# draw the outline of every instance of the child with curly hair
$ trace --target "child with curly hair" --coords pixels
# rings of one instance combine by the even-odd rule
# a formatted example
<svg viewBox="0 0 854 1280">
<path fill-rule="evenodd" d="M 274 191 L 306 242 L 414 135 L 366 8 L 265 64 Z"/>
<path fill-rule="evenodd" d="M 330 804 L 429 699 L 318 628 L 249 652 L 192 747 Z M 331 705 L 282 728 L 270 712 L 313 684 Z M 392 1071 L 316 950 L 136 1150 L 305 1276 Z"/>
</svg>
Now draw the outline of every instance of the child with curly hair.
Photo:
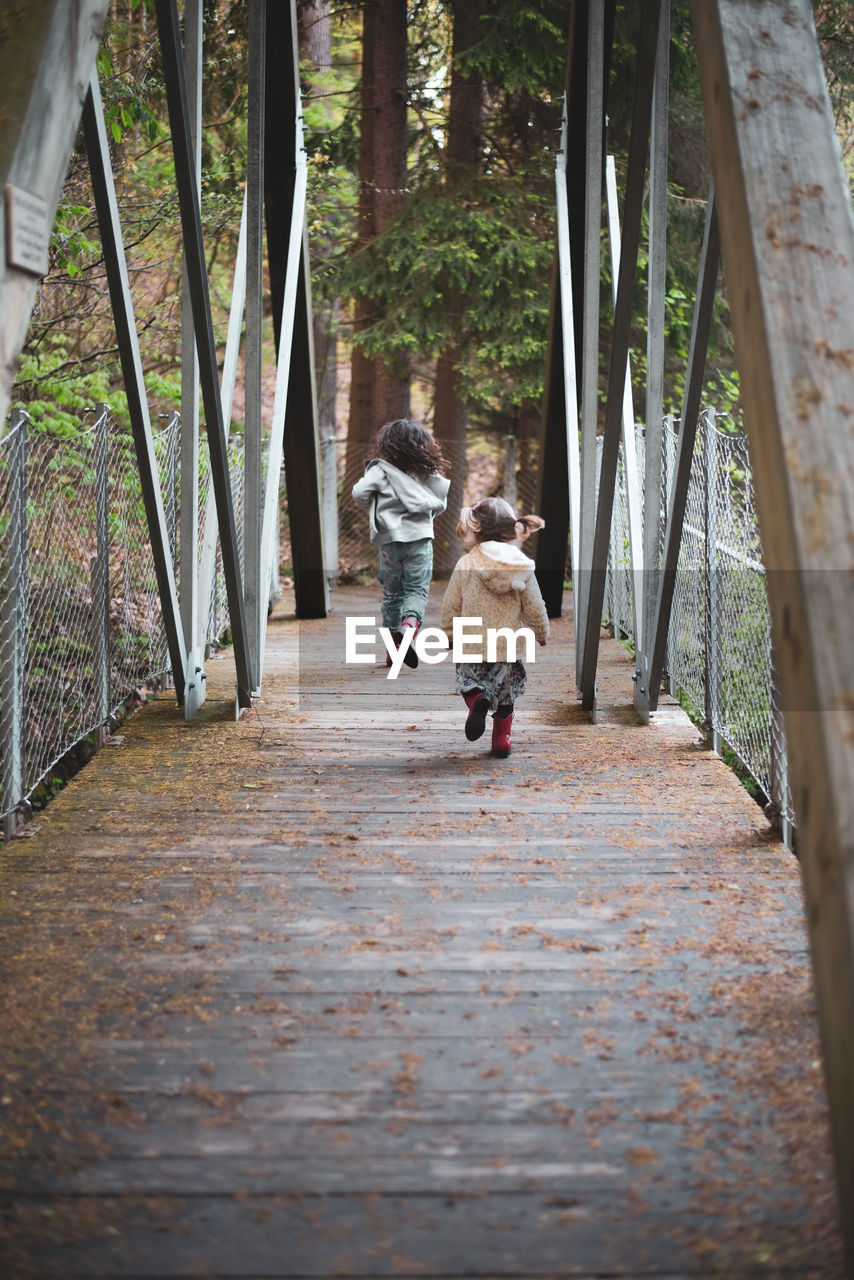
<svg viewBox="0 0 854 1280">
<path fill-rule="evenodd" d="M 423 622 L 432 576 L 433 552 L 433 519 L 445 510 L 450 481 L 446 476 L 447 464 L 434 437 L 424 426 L 406 418 L 383 425 L 376 439 L 377 456 L 367 463 L 365 473 L 351 491 L 357 504 L 370 510 L 370 536 L 378 551 L 378 574 L 383 593 L 382 606 L 383 624 L 390 629 L 396 644 L 401 645 L 404 628 L 412 628 L 411 642 Z M 411 667 L 418 666 L 418 656 L 410 642 L 404 654 L 404 662 Z"/>
<path fill-rule="evenodd" d="M 545 525 L 538 515 L 519 516 L 503 498 L 485 498 L 462 511 L 456 532 L 468 550 L 456 564 L 443 599 L 441 625 L 446 634 L 452 631 L 454 617 L 480 618 L 484 634 L 488 628 L 531 629 L 540 645 L 545 645 L 549 632 L 549 621 L 531 560 L 520 548 L 528 536 Z M 469 707 L 464 736 L 471 742 L 483 736 L 487 713 L 493 712 L 492 755 L 506 759 L 512 748 L 510 733 L 516 700 L 525 690 L 527 672 L 521 660 L 508 661 L 507 637 L 498 634 L 496 655 L 504 654 L 504 660 L 456 663 L 456 687 Z"/>
</svg>

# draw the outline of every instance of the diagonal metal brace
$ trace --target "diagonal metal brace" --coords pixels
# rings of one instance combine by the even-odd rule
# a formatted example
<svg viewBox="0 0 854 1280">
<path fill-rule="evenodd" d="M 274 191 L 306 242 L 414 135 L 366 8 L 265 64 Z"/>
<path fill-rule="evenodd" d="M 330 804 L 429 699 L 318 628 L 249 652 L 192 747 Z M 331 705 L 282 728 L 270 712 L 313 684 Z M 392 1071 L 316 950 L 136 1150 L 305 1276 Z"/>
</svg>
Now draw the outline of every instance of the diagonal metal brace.
<svg viewBox="0 0 854 1280">
<path fill-rule="evenodd" d="M 189 123 L 189 113 L 176 0 L 156 0 L 156 11 L 159 31 L 185 251 L 185 258 L 190 291 L 214 492 L 218 517 L 223 566 L 232 630 L 237 681 L 237 700 L 240 707 L 250 707 L 253 685 L 233 503 L 206 268 L 198 192 Z"/>
<path fill-rule="evenodd" d="M 644 689 L 639 692 L 648 699 L 649 712 L 657 708 L 664 663 L 694 448 L 721 250 L 714 190 L 710 189 L 702 248 L 677 451 L 653 626 L 649 668 Z"/>
<path fill-rule="evenodd" d="M 146 395 L 110 158 L 97 72 L 93 72 L 84 105 L 83 123 L 94 195 L 130 418 L 167 642 L 178 703 L 183 704 L 187 661 L 168 533 Z"/>
</svg>

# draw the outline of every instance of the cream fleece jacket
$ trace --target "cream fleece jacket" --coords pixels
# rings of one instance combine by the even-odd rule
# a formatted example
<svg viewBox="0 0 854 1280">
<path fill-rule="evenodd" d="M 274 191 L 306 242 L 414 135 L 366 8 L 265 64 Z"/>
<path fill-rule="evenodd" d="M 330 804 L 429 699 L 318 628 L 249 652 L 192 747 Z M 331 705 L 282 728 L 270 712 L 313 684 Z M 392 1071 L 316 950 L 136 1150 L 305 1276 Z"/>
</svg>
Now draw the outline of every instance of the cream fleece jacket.
<svg viewBox="0 0 854 1280">
<path fill-rule="evenodd" d="M 549 633 L 549 621 L 541 593 L 534 574 L 535 563 L 515 544 L 488 541 L 477 545 L 457 562 L 443 598 L 441 617 L 441 627 L 450 637 L 454 617 L 480 617 L 483 629 L 507 627 L 515 631 L 524 626 L 531 628 L 538 642 L 544 641 Z M 507 644 L 503 637 L 498 637 L 497 652 L 499 661 L 507 661 Z"/>
</svg>

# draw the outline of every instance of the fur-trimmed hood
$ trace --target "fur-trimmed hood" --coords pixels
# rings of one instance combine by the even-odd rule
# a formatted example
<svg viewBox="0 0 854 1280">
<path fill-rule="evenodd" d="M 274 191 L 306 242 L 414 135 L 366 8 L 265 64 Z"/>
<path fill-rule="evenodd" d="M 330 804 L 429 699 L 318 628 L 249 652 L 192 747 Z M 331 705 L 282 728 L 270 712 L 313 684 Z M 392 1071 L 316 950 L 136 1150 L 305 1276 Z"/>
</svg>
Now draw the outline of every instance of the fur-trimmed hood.
<svg viewBox="0 0 854 1280">
<path fill-rule="evenodd" d="M 515 543 L 487 541 L 475 545 L 467 556 L 468 568 L 476 574 L 490 591 L 501 594 L 511 591 L 524 591 L 529 584 L 536 565 Z"/>
</svg>

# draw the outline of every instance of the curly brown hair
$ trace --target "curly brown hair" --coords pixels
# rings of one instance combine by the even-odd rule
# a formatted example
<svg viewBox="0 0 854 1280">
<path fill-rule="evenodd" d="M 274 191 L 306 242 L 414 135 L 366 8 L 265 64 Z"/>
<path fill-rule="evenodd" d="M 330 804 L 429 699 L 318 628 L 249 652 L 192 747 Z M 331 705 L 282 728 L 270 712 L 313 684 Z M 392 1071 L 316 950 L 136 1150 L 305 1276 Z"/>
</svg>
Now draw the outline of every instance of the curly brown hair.
<svg viewBox="0 0 854 1280">
<path fill-rule="evenodd" d="M 425 479 L 434 472 L 446 476 L 448 465 L 440 447 L 429 430 L 417 422 L 405 418 L 385 424 L 378 432 L 376 446 L 379 456 L 406 473 Z"/>
</svg>

